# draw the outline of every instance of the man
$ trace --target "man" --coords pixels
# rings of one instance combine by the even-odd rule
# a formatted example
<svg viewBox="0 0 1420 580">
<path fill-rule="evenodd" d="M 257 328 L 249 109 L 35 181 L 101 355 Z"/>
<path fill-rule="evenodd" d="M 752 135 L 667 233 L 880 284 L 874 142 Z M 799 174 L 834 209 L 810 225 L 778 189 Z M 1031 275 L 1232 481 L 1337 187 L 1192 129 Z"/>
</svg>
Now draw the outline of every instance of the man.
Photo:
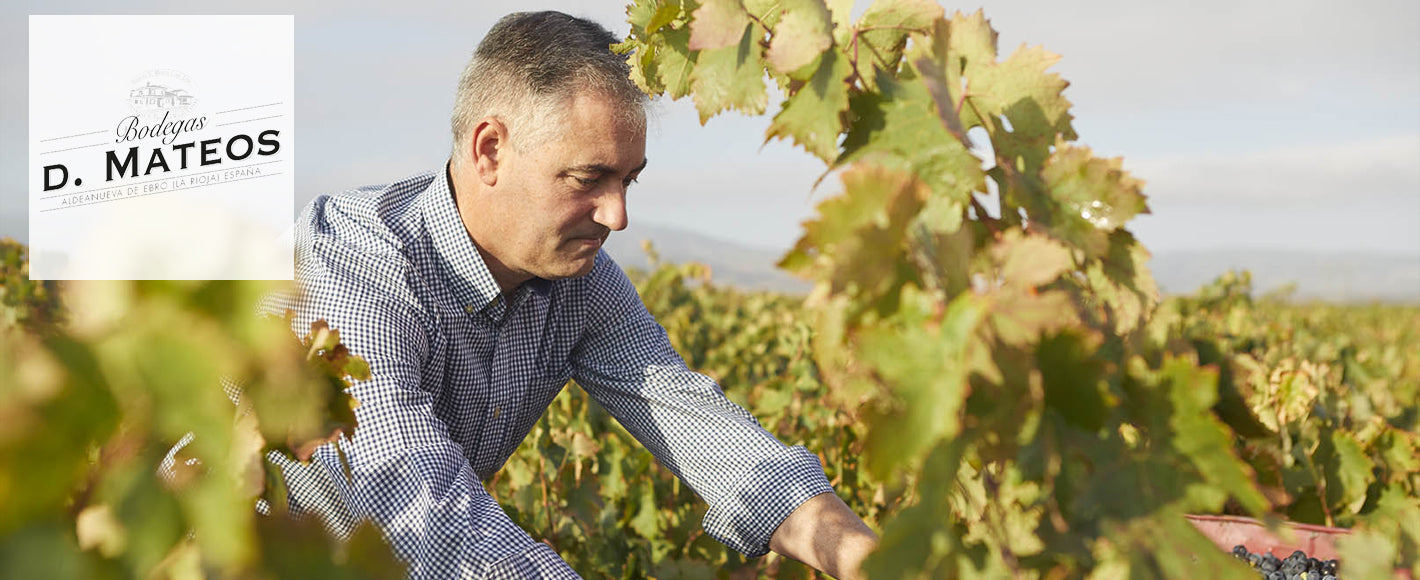
<svg viewBox="0 0 1420 580">
<path fill-rule="evenodd" d="M 359 518 L 373 518 L 419 578 L 569 578 L 577 576 L 551 549 L 517 528 L 479 483 L 501 467 L 569 378 L 574 378 L 677 476 L 710 505 L 703 524 L 708 534 L 751 557 L 773 550 L 841 578 L 859 577 L 858 564 L 878 539 L 833 493 L 815 456 L 801 447 L 786 447 L 725 396 L 713 380 L 687 369 L 622 272 L 600 248 L 609 233 L 626 227 L 626 190 L 645 166 L 645 98 L 630 81 L 624 60 L 607 50 L 617 39 L 595 23 L 552 12 L 513 14 L 496 23 L 461 76 L 453 118 L 454 152 L 445 168 L 383 186 L 319 197 L 306 208 L 298 225 L 296 331 L 323 317 L 336 329 L 353 352 L 369 361 L 373 377 L 352 387 L 360 427 L 342 446 L 353 469 L 348 481 L 333 446 L 321 448 L 310 465 L 285 464 L 293 512 L 319 515 L 336 534 L 348 532 Z"/>
</svg>

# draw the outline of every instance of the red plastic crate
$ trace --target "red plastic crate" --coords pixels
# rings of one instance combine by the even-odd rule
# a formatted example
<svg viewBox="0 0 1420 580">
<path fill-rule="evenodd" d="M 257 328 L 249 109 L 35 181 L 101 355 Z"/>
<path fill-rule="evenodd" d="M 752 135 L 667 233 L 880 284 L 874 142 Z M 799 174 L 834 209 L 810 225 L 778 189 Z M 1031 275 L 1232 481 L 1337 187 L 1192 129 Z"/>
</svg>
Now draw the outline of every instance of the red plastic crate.
<svg viewBox="0 0 1420 580">
<path fill-rule="evenodd" d="M 1288 522 L 1283 524 L 1283 529 L 1290 530 L 1292 538 L 1281 537 L 1269 531 L 1263 523 L 1254 519 L 1236 516 L 1188 515 L 1187 519 L 1202 533 L 1224 551 L 1230 552 L 1234 546 L 1241 544 L 1253 553 L 1264 554 L 1270 551 L 1281 559 L 1286 557 L 1296 550 L 1300 550 L 1315 558 L 1322 560 L 1337 559 L 1336 541 L 1349 533 L 1348 529 Z M 1411 580 L 1409 571 L 1397 570 L 1395 578 Z"/>
<path fill-rule="evenodd" d="M 1280 558 L 1284 558 L 1298 549 L 1319 560 L 1338 559 L 1335 543 L 1337 539 L 1349 533 L 1347 529 L 1287 522 L 1283 524 L 1284 528 L 1291 531 L 1293 538 L 1280 537 L 1270 532 L 1262 522 L 1251 518 L 1235 516 L 1187 515 L 1188 519 L 1197 529 L 1225 551 L 1231 551 L 1233 547 L 1240 544 L 1245 546 L 1250 552 L 1264 554 L 1270 551 Z"/>
</svg>

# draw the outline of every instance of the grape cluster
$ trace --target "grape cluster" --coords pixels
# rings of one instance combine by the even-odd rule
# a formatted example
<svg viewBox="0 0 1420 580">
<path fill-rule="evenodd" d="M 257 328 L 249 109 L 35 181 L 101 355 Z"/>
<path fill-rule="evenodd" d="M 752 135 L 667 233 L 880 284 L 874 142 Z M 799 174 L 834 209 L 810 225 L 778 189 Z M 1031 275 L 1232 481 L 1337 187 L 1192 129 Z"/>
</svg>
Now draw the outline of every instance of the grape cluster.
<svg viewBox="0 0 1420 580">
<path fill-rule="evenodd" d="M 1231 552 L 1236 558 L 1248 562 L 1253 569 L 1258 570 L 1264 580 L 1337 580 L 1338 561 L 1334 559 L 1323 561 L 1309 557 L 1303 551 L 1297 550 L 1285 559 L 1278 559 L 1273 553 L 1259 554 L 1250 553 L 1244 545 L 1236 545 Z"/>
</svg>

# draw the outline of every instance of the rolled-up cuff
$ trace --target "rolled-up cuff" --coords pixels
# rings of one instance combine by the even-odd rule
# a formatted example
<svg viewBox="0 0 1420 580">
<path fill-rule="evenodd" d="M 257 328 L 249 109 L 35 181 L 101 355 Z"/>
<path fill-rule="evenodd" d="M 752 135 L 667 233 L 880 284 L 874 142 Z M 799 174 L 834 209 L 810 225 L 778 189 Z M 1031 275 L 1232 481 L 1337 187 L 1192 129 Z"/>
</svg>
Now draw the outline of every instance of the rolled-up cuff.
<svg viewBox="0 0 1420 580">
<path fill-rule="evenodd" d="M 702 523 L 704 530 L 723 544 L 750 557 L 766 555 L 771 536 L 784 519 L 804 502 L 815 496 L 833 491 L 816 456 L 802 446 L 788 447 L 781 453 L 762 461 L 740 479 L 733 489 L 709 508 Z"/>
</svg>

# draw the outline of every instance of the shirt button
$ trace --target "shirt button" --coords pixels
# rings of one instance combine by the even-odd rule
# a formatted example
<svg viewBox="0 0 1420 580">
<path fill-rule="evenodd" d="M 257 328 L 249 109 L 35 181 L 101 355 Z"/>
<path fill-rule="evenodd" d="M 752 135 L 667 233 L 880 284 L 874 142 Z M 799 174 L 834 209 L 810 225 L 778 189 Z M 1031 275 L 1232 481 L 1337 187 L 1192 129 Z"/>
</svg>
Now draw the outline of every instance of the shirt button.
<svg viewBox="0 0 1420 580">
<path fill-rule="evenodd" d="M 471 305 L 466 305 L 464 308 L 465 312 L 469 314 L 474 314 L 475 310 L 474 306 L 470 304 Z"/>
<path fill-rule="evenodd" d="M 499 417 L 501 411 L 500 407 L 495 406 L 494 410 L 493 411 L 493 418 L 496 419 Z"/>
</svg>

